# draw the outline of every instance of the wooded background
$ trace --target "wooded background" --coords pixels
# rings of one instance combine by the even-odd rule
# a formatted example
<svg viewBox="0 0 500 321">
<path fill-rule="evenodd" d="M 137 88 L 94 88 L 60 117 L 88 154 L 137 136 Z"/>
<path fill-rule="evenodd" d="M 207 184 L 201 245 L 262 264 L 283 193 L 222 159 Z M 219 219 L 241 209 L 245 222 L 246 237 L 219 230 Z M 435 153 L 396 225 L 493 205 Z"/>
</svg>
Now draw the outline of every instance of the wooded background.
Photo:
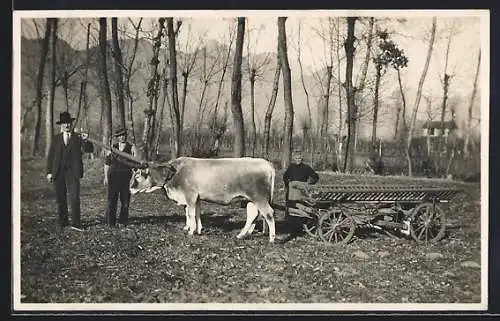
<svg viewBox="0 0 500 321">
<path fill-rule="evenodd" d="M 107 144 L 111 142 L 113 128 L 127 127 L 131 141 L 137 144 L 145 160 L 163 160 L 183 155 L 203 157 L 240 156 L 266 157 L 282 168 L 288 166 L 293 148 L 303 148 L 306 160 L 316 168 L 352 172 L 370 157 L 384 163 L 384 173 L 414 175 L 432 175 L 465 178 L 480 172 L 481 33 L 479 17 L 424 17 L 412 18 L 366 17 L 251 17 L 125 18 L 121 17 L 21 19 L 21 149 L 23 157 L 41 157 L 47 152 L 52 136 L 59 129 L 55 125 L 59 112 L 68 111 L 77 119 L 74 126 Z M 458 128 L 447 135 L 425 136 L 422 127 L 428 121 L 438 121 L 443 129 L 447 122 L 453 121 Z"/>
</svg>

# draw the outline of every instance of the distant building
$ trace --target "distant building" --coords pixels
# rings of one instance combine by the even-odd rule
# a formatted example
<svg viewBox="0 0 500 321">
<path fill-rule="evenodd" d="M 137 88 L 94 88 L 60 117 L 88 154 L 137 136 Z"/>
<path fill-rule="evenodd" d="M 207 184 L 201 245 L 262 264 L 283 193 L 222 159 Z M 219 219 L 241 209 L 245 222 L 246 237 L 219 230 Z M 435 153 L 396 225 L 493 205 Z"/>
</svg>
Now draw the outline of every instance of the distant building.
<svg viewBox="0 0 500 321">
<path fill-rule="evenodd" d="M 424 123 L 422 127 L 423 131 L 423 136 L 436 137 L 441 136 L 442 129 L 443 131 L 444 129 L 443 136 L 447 137 L 450 133 L 456 129 L 457 129 L 457 126 L 454 120 L 450 120 L 452 121 L 444 121 L 442 125 L 440 121 L 428 121 Z"/>
<path fill-rule="evenodd" d="M 435 152 L 438 152 L 437 148 L 441 147 L 441 152 L 446 152 L 449 140 L 454 138 L 450 138 L 456 135 L 451 135 L 457 128 L 456 122 L 453 120 L 449 121 L 444 121 L 442 125 L 440 121 L 427 121 L 421 126 L 422 132 L 421 136 L 416 138 L 425 142 L 427 153 L 429 155 Z M 444 137 L 443 144 L 438 143 L 441 137 Z"/>
</svg>

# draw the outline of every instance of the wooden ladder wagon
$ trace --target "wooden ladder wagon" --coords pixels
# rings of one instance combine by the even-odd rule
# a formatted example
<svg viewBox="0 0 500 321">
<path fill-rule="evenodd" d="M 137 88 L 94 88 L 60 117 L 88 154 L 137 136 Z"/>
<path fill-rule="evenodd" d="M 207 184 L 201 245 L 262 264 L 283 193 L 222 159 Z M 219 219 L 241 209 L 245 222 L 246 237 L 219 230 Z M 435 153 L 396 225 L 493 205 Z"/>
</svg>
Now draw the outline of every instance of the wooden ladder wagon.
<svg viewBox="0 0 500 321">
<path fill-rule="evenodd" d="M 311 185 L 308 192 L 310 197 L 297 203 L 294 207 L 286 207 L 290 215 L 303 217 L 303 228 L 305 232 L 326 242 L 335 243 L 348 243 L 353 237 L 357 228 L 361 226 L 375 228 L 393 236 L 397 234 L 409 236 L 418 242 L 437 242 L 445 236 L 446 222 L 446 212 L 443 208 L 459 193 L 460 189 L 416 187 L 372 186 L 360 185 L 338 186 L 328 185 Z"/>
</svg>

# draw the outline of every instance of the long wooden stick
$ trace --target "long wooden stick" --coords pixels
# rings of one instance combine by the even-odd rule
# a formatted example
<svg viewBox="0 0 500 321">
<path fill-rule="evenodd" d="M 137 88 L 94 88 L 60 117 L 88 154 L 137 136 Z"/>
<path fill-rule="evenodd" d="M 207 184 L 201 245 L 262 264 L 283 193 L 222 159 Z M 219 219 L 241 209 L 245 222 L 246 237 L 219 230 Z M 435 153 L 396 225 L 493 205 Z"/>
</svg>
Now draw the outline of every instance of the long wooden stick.
<svg viewBox="0 0 500 321">
<path fill-rule="evenodd" d="M 93 139 L 89 137 L 88 136 L 87 140 L 100 147 L 111 151 L 111 152 L 115 153 L 120 156 L 134 162 L 136 162 L 139 164 L 143 163 L 143 161 L 139 160 L 131 155 L 127 153 L 123 152 L 118 149 L 111 147 L 113 146 L 108 146 L 99 141 Z"/>
</svg>

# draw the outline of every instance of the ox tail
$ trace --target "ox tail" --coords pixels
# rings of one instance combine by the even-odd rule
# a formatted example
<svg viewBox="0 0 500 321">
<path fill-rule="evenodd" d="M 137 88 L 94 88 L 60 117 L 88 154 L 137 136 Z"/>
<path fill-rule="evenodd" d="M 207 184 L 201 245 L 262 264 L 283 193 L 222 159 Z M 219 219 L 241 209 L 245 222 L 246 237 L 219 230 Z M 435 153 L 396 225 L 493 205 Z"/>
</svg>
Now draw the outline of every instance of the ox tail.
<svg viewBox="0 0 500 321">
<path fill-rule="evenodd" d="M 275 182 L 276 171 L 275 170 L 273 166 L 271 173 L 271 184 L 270 188 L 269 203 L 270 204 L 272 203 L 274 194 Z"/>
</svg>

